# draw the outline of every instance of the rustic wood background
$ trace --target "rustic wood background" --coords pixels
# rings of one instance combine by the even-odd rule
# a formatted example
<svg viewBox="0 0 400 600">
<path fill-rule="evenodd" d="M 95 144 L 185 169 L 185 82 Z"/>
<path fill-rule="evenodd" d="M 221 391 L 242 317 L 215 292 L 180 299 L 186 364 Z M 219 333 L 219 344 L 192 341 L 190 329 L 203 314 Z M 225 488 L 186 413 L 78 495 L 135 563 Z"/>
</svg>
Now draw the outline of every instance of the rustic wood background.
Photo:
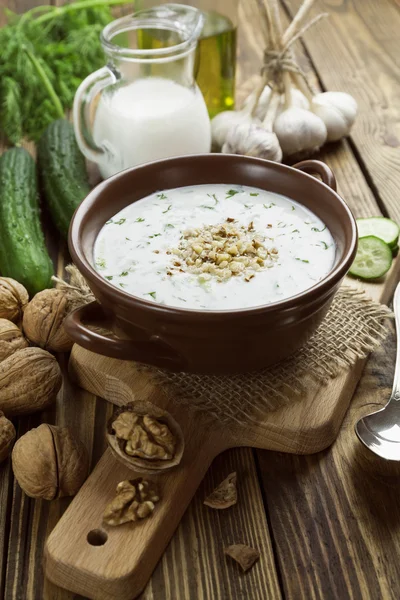
<svg viewBox="0 0 400 600">
<path fill-rule="evenodd" d="M 343 600 L 397 600 L 400 596 L 400 465 L 385 463 L 367 452 L 355 438 L 354 425 L 358 418 L 385 403 L 390 392 L 395 354 L 394 337 L 392 333 L 382 348 L 370 358 L 337 441 L 329 450 L 308 457 L 242 449 L 225 452 L 213 464 L 142 596 L 142 600 L 304 599 Z M 350 140 L 327 147 L 320 155 L 335 171 L 341 193 L 357 216 L 388 215 L 400 221 L 400 41 L 400 0 L 317 0 L 315 8 L 330 12 L 330 18 L 321 22 L 305 36 L 305 45 L 297 48 L 302 67 L 308 72 L 316 88 L 348 91 L 356 97 L 361 111 Z M 24 496 L 13 478 L 7 461 L 0 469 L 0 597 L 9 600 L 77 600 L 77 596 L 54 586 L 44 579 L 42 568 L 43 549 L 46 537 L 68 505 L 69 499 L 51 502 L 34 501 Z M 73 387 L 67 379 L 55 407 L 43 414 L 21 419 L 17 423 L 19 435 L 43 421 L 71 426 L 87 445 L 94 466 L 104 450 L 104 427 L 111 409 L 104 401 Z M 240 16 L 239 85 L 258 71 L 262 50 L 257 0 L 242 0 Z M 205 495 L 233 469 L 239 473 L 239 502 L 235 508 L 225 511 L 212 511 L 201 504 Z M 244 576 L 234 564 L 223 557 L 222 547 L 237 542 L 249 543 L 261 551 L 261 561 Z M 48 242 L 61 275 L 66 259 L 65 248 L 59 244 L 54 231 L 49 228 Z M 0 5 L 20 12 L 43 2 L 39 0 L 0 0 Z M 294 13 L 302 0 L 282 0 L 283 20 Z"/>
</svg>

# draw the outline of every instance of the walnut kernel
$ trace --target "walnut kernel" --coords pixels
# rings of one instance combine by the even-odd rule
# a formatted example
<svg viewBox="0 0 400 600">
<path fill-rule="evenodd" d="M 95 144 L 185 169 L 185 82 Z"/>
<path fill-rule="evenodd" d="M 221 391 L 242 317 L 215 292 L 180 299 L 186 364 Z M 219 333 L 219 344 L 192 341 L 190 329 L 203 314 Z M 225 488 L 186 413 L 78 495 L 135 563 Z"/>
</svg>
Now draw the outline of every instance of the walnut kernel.
<svg viewBox="0 0 400 600">
<path fill-rule="evenodd" d="M 12 423 L 5 417 L 3 412 L 0 410 L 0 463 L 6 459 L 9 454 L 14 440 L 16 436 L 16 432 L 14 427 Z"/>
<path fill-rule="evenodd" d="M 65 496 L 75 495 L 85 480 L 88 470 L 88 457 L 85 446 L 73 436 L 68 428 L 44 424 L 27 432 L 16 442 L 12 454 L 12 463 L 14 474 L 20 486 L 27 495 L 34 498 L 42 498 L 48 500 Z"/>
<path fill-rule="evenodd" d="M 65 295 L 61 290 L 55 289 L 47 289 L 37 293 L 27 306 L 24 312 L 23 323 L 23 328 L 26 335 L 31 342 L 47 350 L 58 352 L 66 352 L 71 350 L 73 343 L 71 339 L 65 331 L 63 324 L 65 318 L 69 312 L 69 302 Z"/>
<path fill-rule="evenodd" d="M 103 515 L 103 522 L 108 525 L 115 526 L 130 522 L 134 522 L 149 517 L 154 510 L 156 504 L 160 499 L 157 489 L 154 483 L 150 481 L 140 478 L 130 481 L 126 480 L 119 483 L 116 489 L 116 497 L 107 505 Z"/>
<path fill-rule="evenodd" d="M 9 320 L 0 318 L 0 362 L 18 350 L 27 347 L 28 343 L 17 325 Z"/>
</svg>

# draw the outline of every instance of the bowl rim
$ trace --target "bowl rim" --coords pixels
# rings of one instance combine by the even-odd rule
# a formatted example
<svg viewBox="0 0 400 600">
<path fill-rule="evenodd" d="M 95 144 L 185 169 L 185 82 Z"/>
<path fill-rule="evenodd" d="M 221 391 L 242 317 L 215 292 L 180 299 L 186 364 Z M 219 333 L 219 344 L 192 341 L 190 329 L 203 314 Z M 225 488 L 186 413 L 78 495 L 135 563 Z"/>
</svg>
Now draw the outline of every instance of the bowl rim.
<svg viewBox="0 0 400 600">
<path fill-rule="evenodd" d="M 68 239 L 69 252 L 74 263 L 89 282 L 104 288 L 113 299 L 113 303 L 131 307 L 132 302 L 144 309 L 148 309 L 171 316 L 183 316 L 197 318 L 218 318 L 237 316 L 250 316 L 291 309 L 297 306 L 305 296 L 312 301 L 330 291 L 346 274 L 356 254 L 358 236 L 355 218 L 345 201 L 336 191 L 315 177 L 291 166 L 259 158 L 229 154 L 210 153 L 179 156 L 150 162 L 123 170 L 100 183 L 91 191 L 76 209 L 70 224 Z M 291 174 L 306 180 L 311 180 L 324 188 L 332 195 L 345 211 L 351 228 L 351 239 L 349 247 L 336 266 L 319 282 L 297 294 L 284 299 L 253 307 L 215 310 L 202 310 L 164 305 L 135 296 L 114 286 L 102 277 L 92 266 L 88 260 L 81 243 L 81 228 L 88 211 L 92 209 L 103 192 L 117 181 L 130 177 L 132 173 L 154 169 L 158 166 L 180 165 L 184 168 L 185 162 L 207 158 L 214 161 L 229 162 L 233 159 L 254 164 L 268 166 L 284 173 Z"/>
</svg>

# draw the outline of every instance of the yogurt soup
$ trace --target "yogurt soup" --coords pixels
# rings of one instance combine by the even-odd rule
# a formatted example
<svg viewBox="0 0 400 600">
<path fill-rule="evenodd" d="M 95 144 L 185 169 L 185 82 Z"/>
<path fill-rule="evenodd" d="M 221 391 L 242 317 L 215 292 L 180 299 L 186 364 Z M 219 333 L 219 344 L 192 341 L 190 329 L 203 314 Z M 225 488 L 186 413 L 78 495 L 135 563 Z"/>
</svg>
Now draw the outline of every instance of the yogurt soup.
<svg viewBox="0 0 400 600">
<path fill-rule="evenodd" d="M 308 209 L 287 197 L 256 188 L 231 184 L 206 184 L 161 191 L 129 205 L 107 222 L 100 231 L 94 249 L 94 259 L 97 271 L 112 284 L 135 296 L 161 304 L 189 309 L 208 310 L 224 310 L 254 307 L 281 300 L 302 292 L 324 278 L 333 267 L 335 256 L 335 243 L 325 224 Z"/>
</svg>

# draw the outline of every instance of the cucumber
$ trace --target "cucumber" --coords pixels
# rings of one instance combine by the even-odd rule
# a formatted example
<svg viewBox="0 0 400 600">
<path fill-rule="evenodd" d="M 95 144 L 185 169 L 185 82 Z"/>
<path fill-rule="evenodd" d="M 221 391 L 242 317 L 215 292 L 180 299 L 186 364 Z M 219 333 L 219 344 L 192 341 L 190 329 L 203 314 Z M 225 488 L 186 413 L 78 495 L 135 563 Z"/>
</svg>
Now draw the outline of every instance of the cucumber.
<svg viewBox="0 0 400 600">
<path fill-rule="evenodd" d="M 63 237 L 67 238 L 70 222 L 75 210 L 80 203 L 88 194 L 90 190 L 84 157 L 80 151 L 76 142 L 73 127 L 66 119 L 60 119 L 51 123 L 45 130 L 38 143 L 38 159 L 40 180 L 44 197 L 54 223 Z"/>
<path fill-rule="evenodd" d="M 14 148 L 5 152 L 0 158 L 0 271 L 3 276 L 11 277 L 25 286 L 31 296 L 52 285 L 53 265 L 46 248 L 43 233 L 41 229 L 38 196 L 36 168 L 35 162 L 28 152 L 21 148 Z"/>
<path fill-rule="evenodd" d="M 393 260 L 392 249 L 381 239 L 375 236 L 367 236 L 359 239 L 357 253 L 354 261 L 349 271 L 351 275 L 364 279 L 376 279 L 382 277 L 390 268 Z"/>
<path fill-rule="evenodd" d="M 396 222 L 388 218 L 380 217 L 373 217 L 371 218 L 365 218 L 357 219 L 357 224 L 359 237 L 374 236 L 379 238 L 388 244 L 391 248 L 395 248 L 398 244 L 400 229 Z"/>
</svg>

